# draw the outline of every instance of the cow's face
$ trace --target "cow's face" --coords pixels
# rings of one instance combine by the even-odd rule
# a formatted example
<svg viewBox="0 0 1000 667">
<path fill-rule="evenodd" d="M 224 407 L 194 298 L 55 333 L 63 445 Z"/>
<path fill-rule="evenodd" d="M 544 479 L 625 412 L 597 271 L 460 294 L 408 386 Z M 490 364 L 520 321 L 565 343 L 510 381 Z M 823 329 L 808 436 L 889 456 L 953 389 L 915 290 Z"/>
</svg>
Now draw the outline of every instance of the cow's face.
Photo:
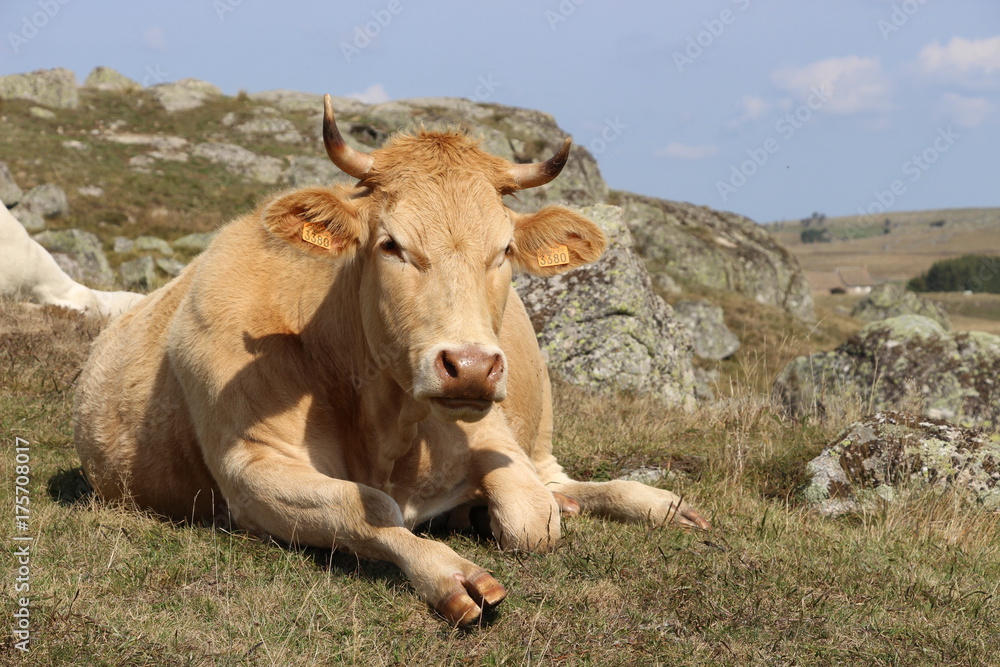
<svg viewBox="0 0 1000 667">
<path fill-rule="evenodd" d="M 505 207 L 501 195 L 519 188 L 507 162 L 482 152 L 473 140 L 456 133 L 422 133 L 416 136 L 401 136 L 369 156 L 357 190 L 312 188 L 288 194 L 270 207 L 269 211 L 299 211 L 289 216 L 264 215 L 283 220 L 280 235 L 295 240 L 304 225 L 320 225 L 320 236 L 330 239 L 329 248 L 299 243 L 305 251 L 340 261 L 349 253 L 360 274 L 361 321 L 370 353 L 375 363 L 418 401 L 426 402 L 439 419 L 476 421 L 506 396 L 507 360 L 500 346 L 500 330 L 513 272 L 517 269 L 548 276 L 594 260 L 603 252 L 605 237 L 593 223 L 568 209 L 550 206 L 534 214 L 520 215 Z"/>
</svg>

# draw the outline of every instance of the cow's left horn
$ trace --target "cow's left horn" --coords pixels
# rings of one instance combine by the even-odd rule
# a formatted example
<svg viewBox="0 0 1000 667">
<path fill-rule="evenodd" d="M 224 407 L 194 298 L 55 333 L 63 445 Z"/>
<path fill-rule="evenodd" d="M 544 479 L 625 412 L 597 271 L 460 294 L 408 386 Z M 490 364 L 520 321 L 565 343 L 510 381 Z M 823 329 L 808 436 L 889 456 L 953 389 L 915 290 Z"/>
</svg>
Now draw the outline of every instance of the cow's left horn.
<svg viewBox="0 0 1000 667">
<path fill-rule="evenodd" d="M 566 138 L 562 146 L 556 154 L 545 162 L 511 165 L 510 174 L 517 183 L 519 189 L 531 188 L 547 184 L 559 175 L 567 160 L 572 142 L 571 138 Z"/>
<path fill-rule="evenodd" d="M 339 131 L 336 124 L 330 94 L 325 94 L 324 99 L 324 111 L 323 134 L 326 151 L 335 165 L 345 173 L 355 178 L 362 179 L 369 171 L 372 165 L 373 159 L 370 154 L 356 150 L 347 145 Z"/>
</svg>

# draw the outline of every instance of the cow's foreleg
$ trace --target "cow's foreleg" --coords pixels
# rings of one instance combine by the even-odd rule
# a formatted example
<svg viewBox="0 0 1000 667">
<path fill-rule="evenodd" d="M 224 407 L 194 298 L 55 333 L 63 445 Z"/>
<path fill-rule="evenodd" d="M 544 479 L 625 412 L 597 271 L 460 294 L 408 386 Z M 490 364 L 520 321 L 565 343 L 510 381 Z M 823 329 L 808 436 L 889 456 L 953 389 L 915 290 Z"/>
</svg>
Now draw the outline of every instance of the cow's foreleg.
<svg viewBox="0 0 1000 667">
<path fill-rule="evenodd" d="M 661 527 L 672 522 L 684 527 L 709 530 L 710 524 L 699 513 L 675 494 L 634 481 L 618 480 L 603 482 L 582 482 L 573 480 L 559 472 L 546 486 L 551 492 L 563 494 L 578 501 L 582 511 L 588 513 L 621 521 L 636 523 L 647 523 Z"/>
<path fill-rule="evenodd" d="M 457 625 L 468 625 L 479 618 L 482 608 L 498 604 L 506 595 L 504 588 L 485 570 L 458 555 L 444 544 L 416 536 L 404 527 L 400 509 L 391 497 L 371 487 L 322 475 L 306 463 L 275 453 L 264 452 L 258 444 L 234 447 L 221 463 L 220 485 L 238 525 L 254 532 L 270 535 L 290 543 L 306 544 L 323 548 L 343 548 L 363 558 L 393 562 L 406 574 L 419 594 L 450 622 Z"/>
</svg>

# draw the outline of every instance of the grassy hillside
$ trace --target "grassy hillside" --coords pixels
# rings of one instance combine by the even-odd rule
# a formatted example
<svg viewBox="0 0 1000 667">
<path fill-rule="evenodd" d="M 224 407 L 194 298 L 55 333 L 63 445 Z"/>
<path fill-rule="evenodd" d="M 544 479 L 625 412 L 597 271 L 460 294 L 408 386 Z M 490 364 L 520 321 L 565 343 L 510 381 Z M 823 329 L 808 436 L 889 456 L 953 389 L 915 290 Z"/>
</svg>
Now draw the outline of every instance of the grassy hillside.
<svg viewBox="0 0 1000 667">
<path fill-rule="evenodd" d="M 853 414 L 828 415 L 823 421 L 791 422 L 755 396 L 737 393 L 724 405 L 685 413 L 627 396 L 611 402 L 564 386 L 556 387 L 556 450 L 571 474 L 586 479 L 607 479 L 643 464 L 672 469 L 667 485 L 704 511 L 715 526 L 707 533 L 630 526 L 584 517 L 567 520 L 561 545 L 549 555 L 501 553 L 492 542 L 464 534 L 437 534 L 453 549 L 492 571 L 511 593 L 487 626 L 463 632 L 451 630 L 415 597 L 401 573 L 393 567 L 315 549 L 295 549 L 208 527 L 171 525 L 144 514 L 99 503 L 83 493 L 70 427 L 72 383 L 98 327 L 61 311 L 29 309 L 0 300 L 0 427 L 12 448 L 15 435 L 30 441 L 31 653 L 19 653 L 9 633 L 0 644 L 1 664 L 254 665 L 419 665 L 624 664 L 744 665 L 749 664 L 994 665 L 1000 637 L 1000 515 L 964 505 L 955 496 L 909 493 L 892 505 L 836 520 L 819 518 L 798 502 L 803 466 Z M 0 461 L 0 477 L 16 479 L 12 454 Z M 7 520 L 0 533 L 9 546 L 16 528 Z"/>
</svg>

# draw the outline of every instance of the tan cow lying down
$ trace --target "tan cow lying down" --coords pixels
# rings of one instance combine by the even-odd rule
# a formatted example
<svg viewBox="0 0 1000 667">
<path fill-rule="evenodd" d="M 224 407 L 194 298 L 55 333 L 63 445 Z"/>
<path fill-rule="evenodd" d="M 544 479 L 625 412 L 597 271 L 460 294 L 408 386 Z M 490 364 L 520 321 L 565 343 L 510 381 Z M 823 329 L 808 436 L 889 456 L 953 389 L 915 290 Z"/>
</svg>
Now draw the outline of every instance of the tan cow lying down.
<svg viewBox="0 0 1000 667">
<path fill-rule="evenodd" d="M 228 514 L 238 527 L 293 543 L 344 548 L 364 558 L 392 561 L 404 571 L 420 595 L 452 623 L 466 625 L 507 595 L 490 574 L 439 542 L 415 536 L 409 529 L 448 510 L 467 513 L 473 504 L 487 505 L 492 532 L 504 549 L 544 550 L 560 537 L 560 513 L 582 510 L 621 520 L 704 527 L 709 525 L 674 494 L 632 481 L 576 482 L 567 477 L 551 453 L 552 418 L 549 381 L 529 318 L 510 282 L 515 269 L 548 276 L 598 259 L 606 244 L 602 232 L 591 222 L 566 208 L 550 207 L 523 216 L 505 207 L 500 196 L 546 183 L 558 174 L 569 152 L 569 140 L 549 162 L 517 166 L 485 153 L 463 134 L 427 132 L 398 136 L 369 155 L 343 143 L 327 96 L 324 135 L 330 158 L 346 173 L 360 180 L 356 187 L 308 188 L 276 196 L 224 228 L 212 245 L 177 278 L 110 326 L 97 340 L 79 382 L 75 408 L 75 442 L 90 482 L 104 499 L 126 499 L 170 517 L 203 519 Z M 555 247 L 565 253 L 560 264 L 545 266 Z"/>
<path fill-rule="evenodd" d="M 0 202 L 0 295 L 29 299 L 43 305 L 54 305 L 98 316 L 113 318 L 118 316 L 144 297 L 144 295 L 125 291 L 109 292 L 91 289 L 75 281 L 63 271 L 46 249 L 30 237 L 22 225 L 9 211 L 4 204 Z"/>
</svg>

